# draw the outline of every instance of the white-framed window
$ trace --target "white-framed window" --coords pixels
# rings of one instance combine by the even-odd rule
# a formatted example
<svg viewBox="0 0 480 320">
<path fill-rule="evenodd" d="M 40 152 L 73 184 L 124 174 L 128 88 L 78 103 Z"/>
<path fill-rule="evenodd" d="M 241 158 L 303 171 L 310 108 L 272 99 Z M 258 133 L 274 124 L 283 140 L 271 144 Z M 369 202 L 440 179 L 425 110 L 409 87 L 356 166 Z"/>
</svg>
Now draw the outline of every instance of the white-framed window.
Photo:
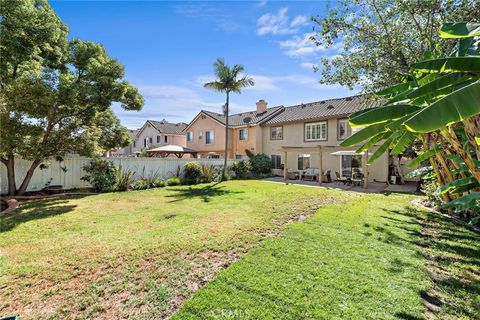
<svg viewBox="0 0 480 320">
<path fill-rule="evenodd" d="M 239 132 L 239 140 L 248 140 L 248 129 L 240 129 Z"/>
<path fill-rule="evenodd" d="M 243 155 L 240 155 L 238 154 L 234 157 L 238 160 L 242 160 L 243 159 Z"/>
<path fill-rule="evenodd" d="M 343 140 L 347 138 L 349 129 L 348 119 L 338 119 L 337 128 L 337 140 Z"/>
<path fill-rule="evenodd" d="M 305 170 L 309 168 L 310 168 L 310 154 L 299 154 L 298 157 L 298 170 Z"/>
<path fill-rule="evenodd" d="M 210 130 L 205 132 L 205 143 L 208 144 L 213 144 L 214 142 L 214 131 L 212 130 Z"/>
<path fill-rule="evenodd" d="M 202 140 L 203 138 L 203 131 L 199 131 L 198 134 L 198 140 Z"/>
<path fill-rule="evenodd" d="M 168 141 L 168 136 L 165 135 L 164 138 L 164 143 L 167 143 Z"/>
<path fill-rule="evenodd" d="M 305 123 L 305 141 L 322 141 L 327 140 L 327 122 L 325 121 L 320 121 L 322 122 L 309 123 Z"/>
<path fill-rule="evenodd" d="M 187 132 L 187 141 L 193 141 L 193 133 L 194 132 L 191 131 Z"/>
<path fill-rule="evenodd" d="M 281 169 L 281 156 L 279 155 L 271 155 L 271 156 L 272 169 Z"/>
<path fill-rule="evenodd" d="M 270 128 L 270 139 L 273 140 L 282 140 L 283 138 L 283 126 L 276 126 Z"/>
<path fill-rule="evenodd" d="M 157 136 L 157 143 L 160 143 L 161 137 L 162 136 Z"/>
</svg>

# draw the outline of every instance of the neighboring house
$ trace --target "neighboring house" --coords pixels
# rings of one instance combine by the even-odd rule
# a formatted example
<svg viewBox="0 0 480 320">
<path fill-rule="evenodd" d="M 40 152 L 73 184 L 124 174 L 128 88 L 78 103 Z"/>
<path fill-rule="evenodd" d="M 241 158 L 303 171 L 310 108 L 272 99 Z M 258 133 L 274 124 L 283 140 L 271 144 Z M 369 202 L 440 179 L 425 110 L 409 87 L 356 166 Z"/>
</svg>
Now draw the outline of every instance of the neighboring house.
<svg viewBox="0 0 480 320">
<path fill-rule="evenodd" d="M 161 121 L 147 120 L 141 128 L 137 130 L 132 144 L 128 148 L 130 155 L 140 154 L 143 150 L 147 150 L 155 147 L 167 145 L 174 145 L 184 147 L 186 147 L 186 137 L 183 131 L 188 124 L 182 123 L 170 123 L 164 119 Z"/>
<path fill-rule="evenodd" d="M 133 142 L 137 133 L 138 130 L 135 130 L 129 129 L 128 132 L 132 142 L 130 145 L 124 148 L 114 149 L 106 153 L 106 156 L 109 157 L 114 156 L 112 157 L 129 156 L 133 154 Z"/>
<path fill-rule="evenodd" d="M 229 115 L 229 143 L 228 158 L 233 159 L 242 159 L 246 158 L 245 150 L 248 149 L 254 153 L 258 153 L 262 152 L 262 129 L 260 125 L 282 111 L 282 106 L 267 108 L 267 103 L 263 100 L 259 100 L 255 111 L 246 112 Z M 225 115 L 203 110 L 188 124 L 184 131 L 187 138 L 187 147 L 197 151 L 200 158 L 223 158 L 225 147 Z"/>
<path fill-rule="evenodd" d="M 356 147 L 344 148 L 339 146 L 341 142 L 351 135 L 354 131 L 349 125 L 348 116 L 354 112 L 373 106 L 377 104 L 367 100 L 365 96 L 354 96 L 350 97 L 327 100 L 303 104 L 282 108 L 281 112 L 262 124 L 262 151 L 272 158 L 272 167 L 275 173 L 281 175 L 286 162 L 287 169 L 291 171 L 322 167 L 323 172 L 330 170 L 332 179 L 335 179 L 335 171 L 342 176 L 349 176 L 353 172 L 365 173 L 366 156 L 354 154 Z M 368 168 L 368 181 L 388 181 L 389 156 L 385 153 Z M 369 152 L 370 156 L 376 148 L 375 146 Z"/>
</svg>

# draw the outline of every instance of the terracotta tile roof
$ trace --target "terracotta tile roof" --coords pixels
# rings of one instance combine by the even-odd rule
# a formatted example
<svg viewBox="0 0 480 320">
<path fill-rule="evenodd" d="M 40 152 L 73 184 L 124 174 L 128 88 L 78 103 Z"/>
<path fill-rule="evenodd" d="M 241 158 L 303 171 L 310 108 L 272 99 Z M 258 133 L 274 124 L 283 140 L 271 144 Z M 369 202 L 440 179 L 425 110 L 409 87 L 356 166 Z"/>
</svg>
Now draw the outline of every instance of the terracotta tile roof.
<svg viewBox="0 0 480 320">
<path fill-rule="evenodd" d="M 283 108 L 283 111 L 278 114 L 264 123 L 266 125 L 271 125 L 308 120 L 319 120 L 332 118 L 345 117 L 354 112 L 367 108 L 375 107 L 380 105 L 380 102 L 375 102 L 367 100 L 367 96 L 362 95 L 340 98 L 326 100 L 291 106 Z"/>
<path fill-rule="evenodd" d="M 283 109 L 283 106 L 275 106 L 277 107 L 267 108 L 263 113 L 257 113 L 257 111 L 244 112 L 236 114 L 229 115 L 229 126 L 233 127 L 238 126 L 244 126 L 248 124 L 258 124 L 263 121 L 267 120 L 272 116 L 279 112 Z M 222 114 L 204 110 L 201 111 L 206 114 L 224 125 L 225 125 L 225 121 L 226 117 Z"/>
<path fill-rule="evenodd" d="M 157 129 L 160 133 L 169 134 L 184 134 L 182 131 L 186 128 L 187 124 L 182 122 L 178 123 L 171 123 L 163 119 L 162 121 L 148 120 L 149 123 Z"/>
</svg>

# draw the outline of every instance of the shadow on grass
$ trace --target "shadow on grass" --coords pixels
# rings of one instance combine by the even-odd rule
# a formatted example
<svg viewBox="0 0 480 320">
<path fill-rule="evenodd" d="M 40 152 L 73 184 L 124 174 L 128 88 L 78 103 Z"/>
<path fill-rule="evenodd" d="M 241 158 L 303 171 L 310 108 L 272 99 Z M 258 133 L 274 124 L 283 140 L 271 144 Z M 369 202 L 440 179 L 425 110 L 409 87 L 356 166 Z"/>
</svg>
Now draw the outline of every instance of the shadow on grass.
<svg viewBox="0 0 480 320">
<path fill-rule="evenodd" d="M 212 184 L 200 187 L 196 186 L 192 186 L 187 188 L 169 188 L 170 191 L 174 191 L 175 193 L 167 195 L 166 197 L 173 198 L 170 202 L 176 202 L 194 198 L 200 198 L 204 202 L 210 202 L 213 197 L 224 196 L 224 195 L 233 194 L 243 193 L 244 192 L 236 191 L 226 190 L 224 185 L 219 182 L 219 183 Z"/>
<path fill-rule="evenodd" d="M 69 197 L 55 198 L 51 198 L 40 200 L 32 200 L 20 202 L 20 208 L 6 215 L 0 217 L 0 231 L 1 233 L 9 231 L 21 224 L 33 220 L 41 219 L 66 213 L 75 209 L 76 205 L 69 204 L 70 200 L 82 198 L 87 196 L 67 196 Z"/>
<path fill-rule="evenodd" d="M 480 309 L 478 304 L 480 293 L 480 236 L 455 220 L 450 220 L 435 213 L 420 211 L 415 208 L 408 208 L 404 210 L 384 210 L 394 215 L 410 218 L 405 220 L 386 216 L 382 216 L 389 224 L 393 224 L 398 228 L 408 231 L 412 237 L 403 240 L 416 242 L 422 254 L 426 261 L 425 265 L 428 271 L 432 285 L 431 289 L 426 293 L 421 294 L 422 299 L 438 307 L 438 312 L 442 318 L 450 318 L 464 317 L 474 319 L 480 319 Z M 400 242 L 398 238 L 392 236 L 389 232 L 385 232 L 384 241 Z M 412 225 L 418 223 L 423 227 L 421 232 L 412 229 Z M 403 319 L 409 319 L 407 315 L 400 314 L 396 317 Z M 431 299 L 424 299 L 426 294 Z M 382 231 L 381 227 L 374 231 Z"/>
</svg>

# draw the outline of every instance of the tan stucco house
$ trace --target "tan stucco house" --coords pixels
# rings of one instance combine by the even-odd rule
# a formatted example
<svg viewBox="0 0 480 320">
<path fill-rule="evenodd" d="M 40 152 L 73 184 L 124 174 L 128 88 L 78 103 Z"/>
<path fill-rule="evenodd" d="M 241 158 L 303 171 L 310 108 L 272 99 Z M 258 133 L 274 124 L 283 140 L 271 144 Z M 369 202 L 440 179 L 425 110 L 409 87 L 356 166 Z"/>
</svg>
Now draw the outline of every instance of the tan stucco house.
<svg viewBox="0 0 480 320">
<path fill-rule="evenodd" d="M 340 143 L 354 132 L 348 122 L 348 116 L 354 112 L 371 107 L 376 103 L 370 101 L 364 96 L 354 96 L 344 98 L 332 99 L 297 105 L 282 108 L 280 112 L 262 124 L 262 151 L 271 157 L 273 171 L 280 175 L 284 174 L 283 168 L 287 167 L 287 171 L 304 170 L 308 168 L 316 168 L 323 172 L 329 171 L 332 179 L 336 179 L 336 171 L 341 176 L 350 176 L 354 173 L 364 174 L 367 170 L 366 166 L 367 156 L 375 151 L 375 146 L 368 153 L 361 155 L 355 154 L 356 147 L 346 148 L 340 147 Z M 388 155 L 385 153 L 368 168 L 368 181 L 378 181 L 385 182 L 388 178 Z"/>
<path fill-rule="evenodd" d="M 261 124 L 275 116 L 282 110 L 282 106 L 267 108 L 267 103 L 263 100 L 259 100 L 255 111 L 246 112 L 229 115 L 229 140 L 228 157 L 231 159 L 241 159 L 246 158 L 246 148 L 256 154 L 262 152 L 262 131 Z M 208 111 L 202 110 L 188 125 L 185 129 L 187 147 L 197 151 L 200 158 L 219 158 L 223 157 L 225 146 L 225 115 Z"/>
<path fill-rule="evenodd" d="M 186 137 L 183 131 L 188 124 L 182 123 L 171 123 L 164 119 L 160 121 L 147 120 L 143 126 L 139 129 L 135 130 L 135 134 L 132 138 L 133 142 L 129 147 L 125 148 L 129 153 L 125 155 L 133 155 L 140 154 L 144 150 L 166 145 L 174 145 L 182 147 L 186 147 Z"/>
</svg>

